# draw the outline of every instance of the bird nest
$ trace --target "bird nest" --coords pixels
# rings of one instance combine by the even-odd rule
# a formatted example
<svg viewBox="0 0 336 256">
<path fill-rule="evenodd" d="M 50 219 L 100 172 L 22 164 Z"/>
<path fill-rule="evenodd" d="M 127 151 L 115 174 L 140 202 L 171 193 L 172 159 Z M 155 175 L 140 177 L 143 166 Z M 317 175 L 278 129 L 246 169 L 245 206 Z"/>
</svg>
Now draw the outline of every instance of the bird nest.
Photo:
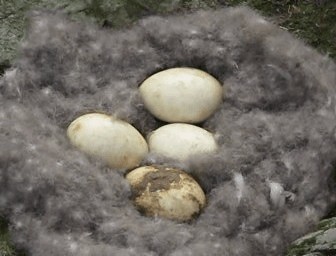
<svg viewBox="0 0 336 256">
<path fill-rule="evenodd" d="M 285 31 L 270 23 L 250 9 L 240 7 L 209 11 L 201 11 L 181 16 L 149 17 L 124 30 L 102 30 L 88 24 L 79 24 L 58 13 L 48 12 L 33 12 L 30 16 L 30 24 L 20 48 L 19 56 L 12 68 L 8 70 L 0 81 L 0 167 L 0 213 L 8 217 L 11 224 L 11 232 L 16 245 L 27 249 L 31 255 L 240 255 L 281 255 L 290 242 L 312 229 L 335 201 L 335 188 L 332 174 L 336 153 L 335 130 L 336 126 L 335 101 L 336 68 L 334 63 Z M 122 172 L 106 167 L 103 163 L 80 152 L 70 144 L 66 136 L 67 125 L 78 115 L 98 110 L 113 115 L 132 124 L 145 136 L 163 124 L 146 110 L 139 94 L 138 85 L 152 74 L 171 67 L 191 67 L 204 70 L 218 79 L 225 89 L 223 103 L 211 117 L 198 125 L 215 134 L 219 149 L 213 154 L 176 162 L 149 153 L 142 164 L 166 164 L 184 169 L 198 181 L 206 193 L 207 204 L 199 216 L 189 222 L 177 222 L 160 218 L 144 217 L 132 204 L 130 187 Z"/>
</svg>

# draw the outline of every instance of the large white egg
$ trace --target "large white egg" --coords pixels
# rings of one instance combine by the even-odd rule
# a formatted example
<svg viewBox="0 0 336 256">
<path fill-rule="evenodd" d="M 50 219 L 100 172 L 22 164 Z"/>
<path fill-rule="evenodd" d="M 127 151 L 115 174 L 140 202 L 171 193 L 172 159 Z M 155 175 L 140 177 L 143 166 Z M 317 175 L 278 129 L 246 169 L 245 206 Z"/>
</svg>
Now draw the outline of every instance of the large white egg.
<svg viewBox="0 0 336 256">
<path fill-rule="evenodd" d="M 201 209 L 206 205 L 206 198 L 202 189 L 196 181 L 189 175 L 182 170 L 160 166 L 144 166 L 136 169 L 127 174 L 126 178 L 130 184 L 132 189 L 135 205 L 147 216 L 157 216 L 179 221 L 186 221 L 192 219 L 195 215 L 199 214 Z"/>
<path fill-rule="evenodd" d="M 191 156 L 199 154 L 211 153 L 216 151 L 218 146 L 214 137 L 213 134 L 197 126 L 188 124 L 178 123 L 174 123 L 163 126 L 152 132 L 148 137 L 148 143 L 150 152 L 174 159 L 182 161 L 187 159 Z"/>
<path fill-rule="evenodd" d="M 203 121 L 213 114 L 216 109 L 218 108 L 222 101 L 223 88 L 219 82 L 212 76 L 204 71 L 192 68 L 172 68 L 157 73 L 146 79 L 140 86 L 140 93 L 145 105 L 149 112 L 159 119 L 168 122 L 198 123 Z"/>
<path fill-rule="evenodd" d="M 81 116 L 74 120 L 69 126 L 67 130 L 67 134 L 72 144 L 77 147 L 82 151 L 92 156 L 99 158 L 108 164 L 111 168 L 130 169 L 139 165 L 148 152 L 148 145 L 143 137 L 133 126 L 128 123 L 105 114 L 97 113 L 89 113 Z"/>
</svg>

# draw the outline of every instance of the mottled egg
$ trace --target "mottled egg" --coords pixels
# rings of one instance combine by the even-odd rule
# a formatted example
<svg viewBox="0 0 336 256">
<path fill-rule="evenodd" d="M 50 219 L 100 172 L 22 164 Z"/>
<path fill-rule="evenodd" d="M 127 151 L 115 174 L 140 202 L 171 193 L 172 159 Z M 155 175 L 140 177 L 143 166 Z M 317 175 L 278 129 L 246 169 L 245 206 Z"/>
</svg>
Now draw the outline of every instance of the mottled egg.
<svg viewBox="0 0 336 256">
<path fill-rule="evenodd" d="M 187 221 L 198 215 L 206 203 L 206 198 L 202 189 L 196 181 L 189 175 L 185 172 L 179 169 L 172 168 L 161 166 L 144 166 L 136 169 L 127 174 L 126 177 L 131 186 L 133 195 L 134 203 L 143 214 L 147 216 L 156 216 L 178 221 Z"/>
</svg>

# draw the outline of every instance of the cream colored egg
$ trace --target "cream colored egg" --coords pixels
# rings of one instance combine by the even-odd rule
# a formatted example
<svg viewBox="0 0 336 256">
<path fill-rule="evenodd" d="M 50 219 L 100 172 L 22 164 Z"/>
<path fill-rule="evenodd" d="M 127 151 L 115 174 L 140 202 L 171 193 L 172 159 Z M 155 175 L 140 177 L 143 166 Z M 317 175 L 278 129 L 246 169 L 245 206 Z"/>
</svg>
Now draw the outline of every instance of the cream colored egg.
<svg viewBox="0 0 336 256">
<path fill-rule="evenodd" d="M 187 159 L 191 156 L 194 156 L 198 154 L 202 154 L 215 152 L 217 149 L 217 144 L 213 135 L 213 134 L 197 126 L 192 125 L 188 124 L 178 123 L 174 123 L 163 126 L 154 131 L 148 136 L 148 140 L 149 148 L 150 152 L 174 159 L 182 161 Z"/>
<path fill-rule="evenodd" d="M 202 189 L 196 181 L 189 175 L 182 170 L 160 166 L 144 166 L 136 169 L 127 174 L 126 178 L 130 184 L 132 189 L 135 205 L 147 216 L 157 216 L 179 221 L 187 221 L 198 215 L 206 203 L 206 198 Z"/>
<path fill-rule="evenodd" d="M 203 121 L 215 112 L 214 111 L 220 106 L 222 100 L 223 88 L 219 82 L 211 75 L 201 70 L 192 68 L 172 68 L 157 73 L 146 79 L 140 86 L 139 90 L 145 106 L 149 112 L 159 119 L 168 122 L 198 123 Z"/>
<path fill-rule="evenodd" d="M 90 155 L 101 159 L 105 162 L 112 168 L 131 169 L 139 165 L 148 152 L 148 145 L 143 137 L 133 126 L 128 123 L 105 114 L 97 113 L 91 113 L 80 116 L 71 123 L 67 130 L 67 134 L 72 144 L 84 152 Z"/>
</svg>

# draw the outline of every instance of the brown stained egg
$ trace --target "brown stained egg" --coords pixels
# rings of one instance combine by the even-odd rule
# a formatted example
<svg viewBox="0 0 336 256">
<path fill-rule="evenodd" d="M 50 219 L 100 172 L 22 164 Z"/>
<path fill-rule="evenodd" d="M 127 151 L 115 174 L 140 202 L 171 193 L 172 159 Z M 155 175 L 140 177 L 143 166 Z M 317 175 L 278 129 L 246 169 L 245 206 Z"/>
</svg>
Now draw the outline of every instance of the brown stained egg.
<svg viewBox="0 0 336 256">
<path fill-rule="evenodd" d="M 209 132 L 204 129 L 194 125 L 179 123 L 173 123 L 161 127 L 149 134 L 148 139 L 148 143 L 150 152 L 154 153 L 177 160 L 182 161 L 186 160 L 191 156 L 208 154 L 216 151 L 218 147 L 215 139 L 213 134 Z"/>
<path fill-rule="evenodd" d="M 145 106 L 149 112 L 159 119 L 168 122 L 198 123 L 203 121 L 212 115 L 222 102 L 223 88 L 219 82 L 219 81 L 209 74 L 201 70 L 193 68 L 173 68 L 162 71 L 155 74 L 146 79 L 140 86 L 139 90 Z"/>
<path fill-rule="evenodd" d="M 157 217 L 156 216 L 178 221 L 187 221 L 198 215 L 206 203 L 206 198 L 204 192 L 197 182 L 189 175 L 180 169 L 171 168 L 160 166 L 144 166 L 136 169 L 127 174 L 126 177 L 131 186 L 133 194 L 134 202 L 138 209 L 147 216 Z"/>
<path fill-rule="evenodd" d="M 67 132 L 68 137 L 73 145 L 89 155 L 99 158 L 108 164 L 111 168 L 130 169 L 137 167 L 146 155 L 148 152 L 148 147 L 146 142 L 142 135 L 131 125 L 128 123 L 105 114 L 97 113 L 89 113 L 81 116 L 74 120 L 68 127 Z"/>
</svg>

